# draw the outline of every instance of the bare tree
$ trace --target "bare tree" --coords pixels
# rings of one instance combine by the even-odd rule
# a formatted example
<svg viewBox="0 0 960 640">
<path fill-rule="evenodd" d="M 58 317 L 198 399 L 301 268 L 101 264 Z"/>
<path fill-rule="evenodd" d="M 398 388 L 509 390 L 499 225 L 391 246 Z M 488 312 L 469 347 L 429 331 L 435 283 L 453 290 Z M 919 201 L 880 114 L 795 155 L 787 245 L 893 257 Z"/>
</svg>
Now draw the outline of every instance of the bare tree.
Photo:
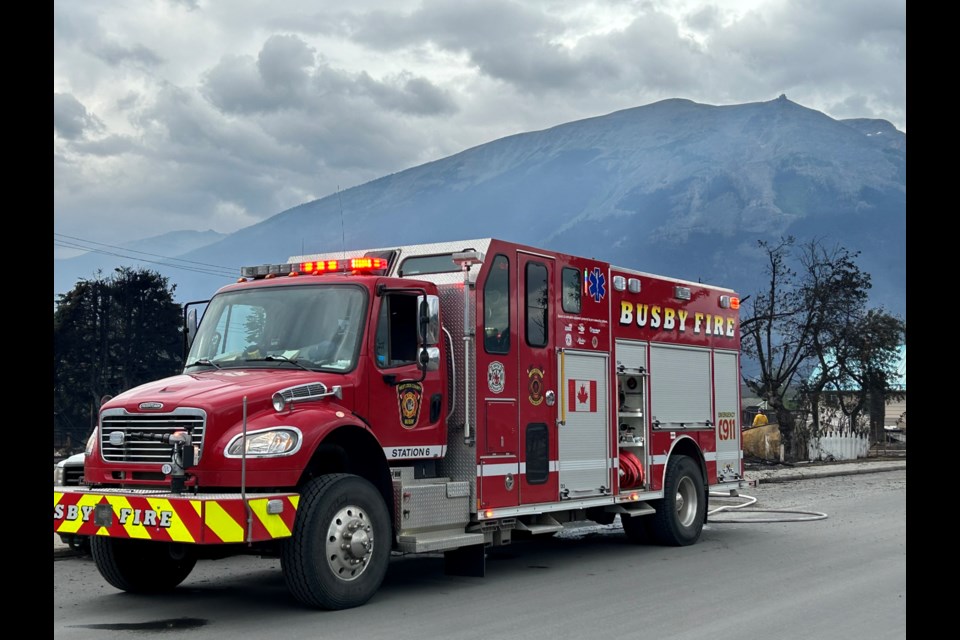
<svg viewBox="0 0 960 640">
<path fill-rule="evenodd" d="M 884 359 L 899 343 L 898 320 L 880 311 L 866 309 L 871 276 L 862 272 L 855 262 L 859 254 L 839 246 L 827 247 L 819 238 L 798 247 L 791 236 L 774 245 L 763 241 L 758 244 L 767 254 L 768 286 L 753 298 L 750 316 L 741 321 L 742 349 L 746 357 L 755 361 L 760 373 L 755 376 L 744 376 L 745 385 L 769 404 L 776 414 L 786 458 L 795 459 L 806 453 L 807 423 L 796 424 L 796 407 L 812 406 L 814 433 L 818 430 L 819 405 L 823 391 L 844 381 L 856 380 L 863 391 L 861 403 L 851 402 L 846 408 L 852 413 L 860 412 L 868 397 L 868 387 L 884 386 L 889 370 Z M 799 274 L 792 266 L 798 264 Z"/>
<path fill-rule="evenodd" d="M 781 435 L 781 442 L 788 458 L 792 458 L 794 451 L 794 414 L 787 405 L 788 395 L 800 367 L 809 356 L 810 310 L 795 272 L 789 264 L 795 242 L 793 237 L 787 237 L 774 244 L 763 241 L 757 242 L 768 258 L 765 269 L 769 277 L 767 288 L 753 296 L 750 315 L 741 321 L 741 344 L 744 355 L 752 359 L 759 368 L 759 376 L 744 376 L 744 381 L 750 390 L 764 400 L 775 412 Z"/>
</svg>

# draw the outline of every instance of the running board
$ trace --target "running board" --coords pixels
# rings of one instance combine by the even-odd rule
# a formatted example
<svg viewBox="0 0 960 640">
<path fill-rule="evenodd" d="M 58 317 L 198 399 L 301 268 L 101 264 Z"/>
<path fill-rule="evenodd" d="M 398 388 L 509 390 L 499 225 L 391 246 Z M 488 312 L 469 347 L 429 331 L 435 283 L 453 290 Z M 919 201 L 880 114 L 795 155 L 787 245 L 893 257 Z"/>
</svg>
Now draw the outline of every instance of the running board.
<svg viewBox="0 0 960 640">
<path fill-rule="evenodd" d="M 421 532 L 414 534 L 401 534 L 398 538 L 398 550 L 403 552 L 420 553 L 446 550 L 475 545 L 484 545 L 485 537 L 483 533 L 471 533 L 465 532 L 461 529 L 426 532 Z"/>
<path fill-rule="evenodd" d="M 656 513 L 656 510 L 646 502 L 625 502 L 604 508 L 605 511 L 626 515 L 635 516 L 650 515 Z"/>
<path fill-rule="evenodd" d="M 564 526 L 549 514 L 541 514 L 533 517 L 535 521 L 527 522 L 520 518 L 516 520 L 515 530 L 520 531 L 525 531 L 533 535 L 557 532 L 563 530 Z"/>
</svg>

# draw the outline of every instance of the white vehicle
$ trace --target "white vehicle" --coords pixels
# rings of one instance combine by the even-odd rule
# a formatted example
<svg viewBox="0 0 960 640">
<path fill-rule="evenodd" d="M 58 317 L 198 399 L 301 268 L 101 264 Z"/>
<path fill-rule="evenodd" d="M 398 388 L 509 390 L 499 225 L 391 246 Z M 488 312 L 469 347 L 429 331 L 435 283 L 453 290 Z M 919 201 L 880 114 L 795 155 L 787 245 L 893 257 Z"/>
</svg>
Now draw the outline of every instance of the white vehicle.
<svg viewBox="0 0 960 640">
<path fill-rule="evenodd" d="M 54 468 L 54 486 L 71 485 L 79 485 L 83 483 L 84 451 L 70 456 L 58 462 Z"/>
<path fill-rule="evenodd" d="M 83 484 L 83 477 L 85 453 L 81 452 L 70 456 L 58 462 L 54 468 L 54 486 L 75 486 Z M 66 533 L 58 533 L 61 541 L 73 549 L 89 554 L 89 537 Z"/>
</svg>

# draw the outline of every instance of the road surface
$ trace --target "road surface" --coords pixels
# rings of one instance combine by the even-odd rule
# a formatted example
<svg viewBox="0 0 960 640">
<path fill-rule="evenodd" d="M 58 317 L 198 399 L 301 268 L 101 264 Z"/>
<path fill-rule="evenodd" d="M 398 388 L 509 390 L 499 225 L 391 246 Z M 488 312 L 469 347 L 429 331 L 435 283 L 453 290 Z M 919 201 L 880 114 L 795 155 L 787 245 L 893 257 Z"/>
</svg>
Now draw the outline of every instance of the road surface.
<svg viewBox="0 0 960 640">
<path fill-rule="evenodd" d="M 752 508 L 769 512 L 716 514 L 717 520 L 816 518 L 786 512 L 822 513 L 827 517 L 799 522 L 710 523 L 695 546 L 680 548 L 630 545 L 616 525 L 587 527 L 550 538 L 535 538 L 490 552 L 486 578 L 446 577 L 440 555 L 395 557 L 382 589 L 365 607 L 339 612 L 311 611 L 299 606 L 286 591 L 278 559 L 238 558 L 202 562 L 173 595 L 153 597 L 124 594 L 104 583 L 89 557 L 61 557 L 54 560 L 54 637 L 62 640 L 162 637 L 212 640 L 246 638 L 334 638 L 444 640 L 483 638 L 618 640 L 637 638 L 699 640 L 711 637 L 799 639 L 902 639 L 906 637 L 906 471 L 897 471 L 766 484 L 746 492 L 759 500 Z"/>
</svg>

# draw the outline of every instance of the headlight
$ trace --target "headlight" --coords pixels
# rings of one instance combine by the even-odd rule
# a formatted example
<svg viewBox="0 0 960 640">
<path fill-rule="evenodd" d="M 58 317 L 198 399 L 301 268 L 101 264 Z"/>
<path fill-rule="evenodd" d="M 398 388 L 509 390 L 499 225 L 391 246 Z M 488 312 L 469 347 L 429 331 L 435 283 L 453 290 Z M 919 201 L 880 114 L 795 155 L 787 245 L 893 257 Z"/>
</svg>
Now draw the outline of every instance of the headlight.
<svg viewBox="0 0 960 640">
<path fill-rule="evenodd" d="M 246 442 L 245 450 L 247 456 L 279 456 L 290 455 L 298 450 L 300 443 L 300 435 L 299 430 L 292 428 L 276 428 L 247 434 L 245 440 L 242 435 L 235 437 L 226 449 L 226 457 L 239 457 L 243 454 L 244 442 Z"/>
<path fill-rule="evenodd" d="M 53 480 L 54 486 L 61 486 L 65 484 L 65 469 L 63 465 L 57 464 L 54 469 L 54 478 Z"/>
<path fill-rule="evenodd" d="M 99 429 L 95 427 L 88 439 L 85 446 L 85 456 L 89 457 L 92 453 L 97 439 L 98 430 Z"/>
</svg>

